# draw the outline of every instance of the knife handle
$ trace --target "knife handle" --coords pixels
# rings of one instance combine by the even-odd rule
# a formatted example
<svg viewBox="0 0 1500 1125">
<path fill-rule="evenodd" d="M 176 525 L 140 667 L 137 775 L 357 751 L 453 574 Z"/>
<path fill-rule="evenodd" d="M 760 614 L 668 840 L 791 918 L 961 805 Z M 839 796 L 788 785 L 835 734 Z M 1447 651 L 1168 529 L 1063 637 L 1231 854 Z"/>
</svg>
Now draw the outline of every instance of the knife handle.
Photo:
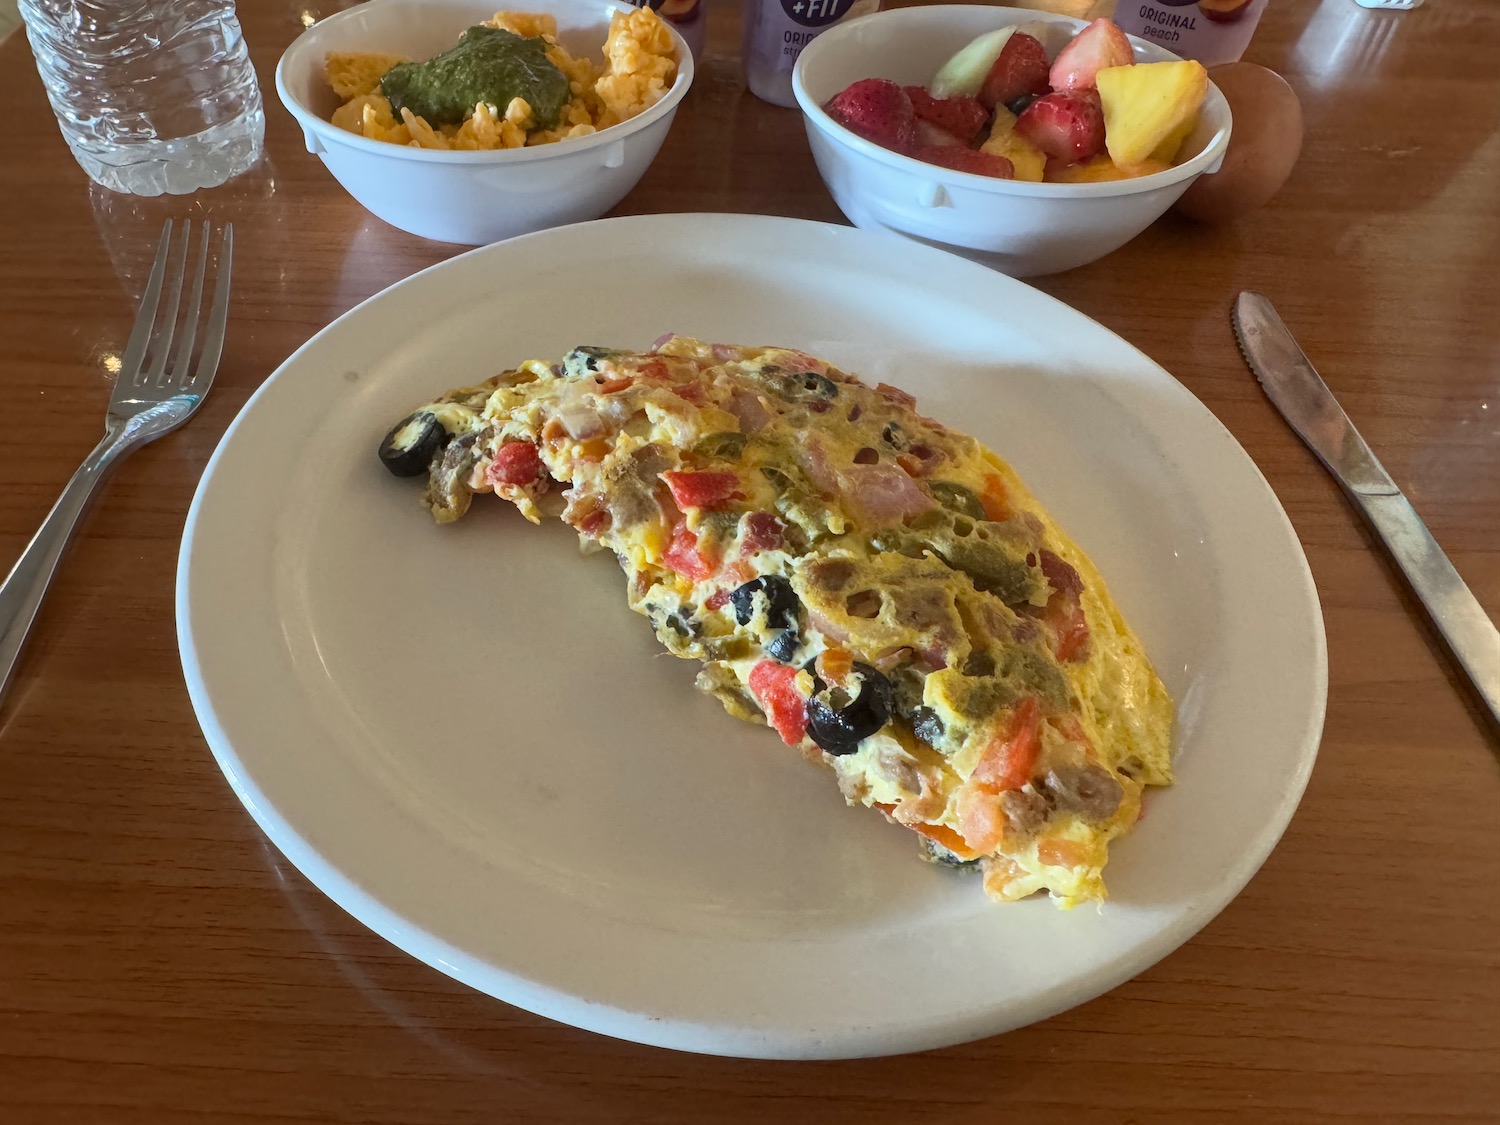
<svg viewBox="0 0 1500 1125">
<path fill-rule="evenodd" d="M 1380 493 L 1348 490 L 1349 494 L 1388 549 L 1457 661 L 1462 665 L 1496 722 L 1500 726 L 1500 633 L 1405 496 L 1394 490 Z"/>
</svg>

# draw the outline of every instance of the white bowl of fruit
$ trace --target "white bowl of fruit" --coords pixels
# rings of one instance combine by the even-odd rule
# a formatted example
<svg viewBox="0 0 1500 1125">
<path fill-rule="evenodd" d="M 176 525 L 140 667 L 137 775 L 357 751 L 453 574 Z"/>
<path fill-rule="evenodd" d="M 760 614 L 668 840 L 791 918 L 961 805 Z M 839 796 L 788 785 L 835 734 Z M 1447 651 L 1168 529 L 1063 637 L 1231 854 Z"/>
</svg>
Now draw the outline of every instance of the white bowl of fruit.
<svg viewBox="0 0 1500 1125">
<path fill-rule="evenodd" d="M 1089 22 L 1004 7 L 944 5 L 893 10 L 863 17 L 824 32 L 802 51 L 792 81 L 819 172 L 842 211 L 858 227 L 889 230 L 973 255 L 1016 277 L 1056 273 L 1094 261 L 1129 241 L 1168 209 L 1198 177 L 1218 170 L 1230 139 L 1230 107 L 1201 66 L 1124 33 L 1108 19 Z"/>
</svg>

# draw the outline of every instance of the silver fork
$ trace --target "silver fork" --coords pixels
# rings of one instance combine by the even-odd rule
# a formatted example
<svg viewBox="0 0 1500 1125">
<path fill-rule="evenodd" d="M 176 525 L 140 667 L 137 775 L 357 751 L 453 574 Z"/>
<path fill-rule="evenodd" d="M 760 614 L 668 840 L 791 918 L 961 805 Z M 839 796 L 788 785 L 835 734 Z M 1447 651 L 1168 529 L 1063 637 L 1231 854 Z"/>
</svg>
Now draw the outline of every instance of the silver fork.
<svg viewBox="0 0 1500 1125">
<path fill-rule="evenodd" d="M 88 503 L 111 467 L 130 452 L 176 428 L 191 416 L 207 394 L 219 364 L 228 312 L 233 225 L 225 225 L 218 247 L 216 281 L 197 363 L 192 362 L 210 256 L 211 227 L 204 221 L 189 297 L 175 353 L 172 349 L 193 235 L 193 222 L 185 222 L 180 253 L 173 247 L 172 220 L 165 223 L 147 285 L 108 406 L 104 437 L 76 471 L 41 526 L 0 588 L 0 700 L 8 689 L 24 643 L 64 551 Z"/>
</svg>

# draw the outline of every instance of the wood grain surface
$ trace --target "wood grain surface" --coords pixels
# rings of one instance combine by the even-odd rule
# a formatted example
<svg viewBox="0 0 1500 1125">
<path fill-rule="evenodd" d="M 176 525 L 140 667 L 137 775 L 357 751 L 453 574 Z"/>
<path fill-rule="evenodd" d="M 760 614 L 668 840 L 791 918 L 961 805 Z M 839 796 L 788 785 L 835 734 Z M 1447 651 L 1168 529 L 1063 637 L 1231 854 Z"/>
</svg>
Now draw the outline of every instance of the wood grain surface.
<svg viewBox="0 0 1500 1125">
<path fill-rule="evenodd" d="M 228 350 L 214 391 L 197 420 L 126 462 L 85 524 L 51 594 L 0 720 L 0 1121 L 137 1123 L 232 1121 L 403 1123 L 603 1121 L 1300 1122 L 1500 1120 L 1500 770 L 1496 739 L 1368 533 L 1261 394 L 1232 343 L 1227 310 L 1241 287 L 1266 292 L 1489 611 L 1500 612 L 1500 3 L 1432 0 L 1414 13 L 1367 12 L 1347 0 L 1277 0 L 1246 57 L 1282 70 L 1303 98 L 1308 138 L 1292 182 L 1267 209 L 1215 230 L 1168 217 L 1106 260 L 1035 284 L 1114 330 L 1170 370 L 1232 430 L 1270 481 L 1305 545 L 1326 613 L 1331 678 L 1325 739 L 1305 800 L 1278 848 L 1242 894 L 1192 941 L 1123 987 L 1067 1013 L 1005 1036 L 910 1057 L 826 1063 L 745 1062 L 644 1048 L 561 1026 L 477 994 L 396 950 L 323 898 L 258 832 L 214 764 L 186 696 L 172 621 L 176 553 L 193 488 L 220 435 L 257 385 L 311 335 L 366 296 L 456 251 L 390 229 L 351 202 L 310 154 L 274 95 L 273 64 L 300 28 L 303 5 L 246 0 L 240 8 L 268 102 L 268 157 L 252 174 L 189 199 L 141 200 L 92 189 L 61 142 L 22 35 L 0 44 L 0 99 L 7 123 L 0 190 L 0 560 L 15 558 L 98 433 L 109 387 L 104 358 L 122 348 L 162 217 L 202 212 L 235 220 L 239 245 Z M 710 0 L 711 51 L 658 159 L 618 213 L 717 210 L 843 221 L 814 170 L 798 115 L 747 96 L 738 71 L 736 5 Z"/>
</svg>

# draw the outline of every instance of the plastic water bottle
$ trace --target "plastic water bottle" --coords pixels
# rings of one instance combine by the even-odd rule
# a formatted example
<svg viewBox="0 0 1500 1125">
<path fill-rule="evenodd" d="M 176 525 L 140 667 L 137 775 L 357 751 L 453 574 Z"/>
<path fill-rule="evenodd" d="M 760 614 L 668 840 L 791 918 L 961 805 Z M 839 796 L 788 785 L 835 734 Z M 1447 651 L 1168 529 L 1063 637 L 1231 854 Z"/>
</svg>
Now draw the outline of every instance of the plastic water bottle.
<svg viewBox="0 0 1500 1125">
<path fill-rule="evenodd" d="M 183 194 L 222 183 L 255 164 L 263 147 L 264 115 L 260 92 L 231 0 L 20 0 L 20 10 L 38 67 L 61 130 L 76 159 L 93 180 L 112 190 L 140 195 Z"/>
</svg>

